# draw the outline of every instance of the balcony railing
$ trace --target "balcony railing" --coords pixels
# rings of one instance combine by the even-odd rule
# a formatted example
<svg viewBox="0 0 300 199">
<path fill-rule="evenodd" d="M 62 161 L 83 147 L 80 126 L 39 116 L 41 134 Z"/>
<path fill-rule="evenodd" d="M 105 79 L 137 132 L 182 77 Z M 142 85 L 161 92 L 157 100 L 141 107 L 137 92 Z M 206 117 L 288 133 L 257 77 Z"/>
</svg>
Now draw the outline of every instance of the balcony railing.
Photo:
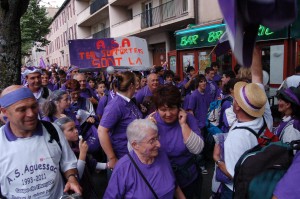
<svg viewBox="0 0 300 199">
<path fill-rule="evenodd" d="M 172 0 L 159 6 L 151 9 L 146 10 L 145 12 L 141 13 L 141 28 L 145 28 L 153 26 L 171 20 L 181 17 L 182 17 L 183 14 L 187 13 L 188 9 L 188 2 L 187 0 L 177 1 Z"/>
<path fill-rule="evenodd" d="M 90 6 L 90 13 L 91 15 L 103 7 L 108 4 L 108 0 L 95 0 Z"/>
<path fill-rule="evenodd" d="M 141 13 L 112 25 L 112 27 L 115 27 L 127 22 L 128 21 L 134 20 L 136 18 L 141 18 L 141 29 L 145 28 L 160 24 L 167 21 L 176 19 L 186 15 L 188 12 L 188 0 L 170 0 L 170 1 L 159 6 L 145 11 L 145 12 Z"/>
<path fill-rule="evenodd" d="M 93 33 L 93 37 L 94 39 L 103 38 L 109 38 L 110 36 L 110 28 L 105 28 L 107 29 L 104 29 L 94 34 Z"/>
</svg>

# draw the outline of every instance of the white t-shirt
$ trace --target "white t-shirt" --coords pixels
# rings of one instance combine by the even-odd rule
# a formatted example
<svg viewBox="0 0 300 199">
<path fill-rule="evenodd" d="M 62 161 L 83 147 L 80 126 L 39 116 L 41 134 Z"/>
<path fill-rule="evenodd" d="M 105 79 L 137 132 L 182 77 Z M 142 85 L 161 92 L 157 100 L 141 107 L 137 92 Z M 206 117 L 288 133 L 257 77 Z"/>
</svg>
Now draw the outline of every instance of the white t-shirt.
<svg viewBox="0 0 300 199">
<path fill-rule="evenodd" d="M 8 198 L 59 198 L 63 193 L 64 184 L 61 173 L 67 172 L 65 171 L 76 168 L 77 161 L 75 156 L 60 129 L 56 125 L 55 128 L 57 129 L 62 147 L 62 150 L 54 139 L 50 144 L 50 135 L 44 127 L 41 135 L 36 134 L 31 137 L 25 138 L 18 138 L 12 141 L 9 141 L 4 131 L 5 125 L 0 130 L 0 183 L 2 195 Z"/>
<path fill-rule="evenodd" d="M 232 126 L 224 143 L 224 149 L 225 163 L 227 171 L 229 172 L 231 176 L 234 176 L 234 169 L 237 162 L 244 152 L 252 148 L 258 144 L 256 136 L 252 134 L 249 130 L 243 129 L 233 129 L 236 127 L 240 127 L 244 126 L 254 130 L 255 132 L 259 132 L 262 127 L 264 123 L 263 118 L 261 117 L 248 122 L 235 122 Z M 273 119 L 272 117 L 269 102 L 268 104 L 268 100 L 265 106 L 265 111 L 263 116 L 269 129 L 272 129 L 273 125 Z M 233 190 L 233 184 L 226 184 L 227 187 Z M 263 84 L 258 84 L 262 88 L 263 90 Z"/>
</svg>

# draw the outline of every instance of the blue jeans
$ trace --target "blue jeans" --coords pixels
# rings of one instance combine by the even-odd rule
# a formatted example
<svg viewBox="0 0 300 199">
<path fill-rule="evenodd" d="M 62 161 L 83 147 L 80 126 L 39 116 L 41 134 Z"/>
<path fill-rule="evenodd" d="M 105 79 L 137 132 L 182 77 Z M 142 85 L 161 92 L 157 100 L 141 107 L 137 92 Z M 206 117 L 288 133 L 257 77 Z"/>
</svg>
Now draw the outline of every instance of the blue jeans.
<svg viewBox="0 0 300 199">
<path fill-rule="evenodd" d="M 222 184 L 221 199 L 232 199 L 233 197 L 233 191 L 226 186 L 226 185 L 222 183 Z"/>
<path fill-rule="evenodd" d="M 192 183 L 187 186 L 183 188 L 182 189 L 181 187 L 182 191 L 187 199 L 192 198 L 200 199 L 201 198 L 202 182 L 202 175 L 200 174 L 198 174 L 198 176 Z"/>
</svg>

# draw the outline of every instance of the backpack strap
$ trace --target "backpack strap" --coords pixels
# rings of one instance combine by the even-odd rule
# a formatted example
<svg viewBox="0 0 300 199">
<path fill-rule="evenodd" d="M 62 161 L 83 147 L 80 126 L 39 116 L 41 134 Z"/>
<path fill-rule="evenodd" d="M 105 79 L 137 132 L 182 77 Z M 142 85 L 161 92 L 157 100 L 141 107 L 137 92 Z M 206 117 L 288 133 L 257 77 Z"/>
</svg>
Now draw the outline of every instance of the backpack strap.
<svg viewBox="0 0 300 199">
<path fill-rule="evenodd" d="M 294 121 L 294 119 L 291 119 L 284 127 L 281 132 L 279 136 L 280 141 L 285 133 L 285 131 L 284 131 L 288 126 L 293 125 Z"/>
<path fill-rule="evenodd" d="M 49 91 L 47 87 L 42 87 L 43 89 L 42 93 L 43 91 L 42 95 L 42 99 L 43 98 L 47 99 L 49 95 Z"/>
<path fill-rule="evenodd" d="M 47 130 L 50 135 L 50 140 L 47 142 L 52 143 L 53 141 L 54 140 L 55 140 L 59 146 L 62 151 L 62 148 L 59 137 L 58 133 L 56 129 L 51 122 L 40 120 L 41 122 Z"/>
<path fill-rule="evenodd" d="M 262 133 L 263 133 L 267 126 L 264 116 L 263 119 L 264 123 L 263 125 L 259 131 L 258 132 L 257 134 L 253 129 L 252 129 L 246 126 L 239 126 L 239 127 L 237 126 L 233 128 L 233 130 L 238 129 L 245 129 L 249 131 L 258 139 Z"/>
</svg>

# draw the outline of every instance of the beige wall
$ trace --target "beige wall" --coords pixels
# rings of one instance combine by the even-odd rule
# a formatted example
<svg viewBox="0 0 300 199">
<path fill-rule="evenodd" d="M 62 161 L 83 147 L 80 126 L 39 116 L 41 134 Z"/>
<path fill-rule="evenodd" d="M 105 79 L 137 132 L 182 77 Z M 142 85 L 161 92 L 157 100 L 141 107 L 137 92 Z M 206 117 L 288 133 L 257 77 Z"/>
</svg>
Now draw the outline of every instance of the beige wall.
<svg viewBox="0 0 300 199">
<path fill-rule="evenodd" d="M 219 7 L 218 0 L 199 0 L 198 3 L 198 24 L 203 24 L 218 20 L 222 18 L 222 15 Z"/>
</svg>

